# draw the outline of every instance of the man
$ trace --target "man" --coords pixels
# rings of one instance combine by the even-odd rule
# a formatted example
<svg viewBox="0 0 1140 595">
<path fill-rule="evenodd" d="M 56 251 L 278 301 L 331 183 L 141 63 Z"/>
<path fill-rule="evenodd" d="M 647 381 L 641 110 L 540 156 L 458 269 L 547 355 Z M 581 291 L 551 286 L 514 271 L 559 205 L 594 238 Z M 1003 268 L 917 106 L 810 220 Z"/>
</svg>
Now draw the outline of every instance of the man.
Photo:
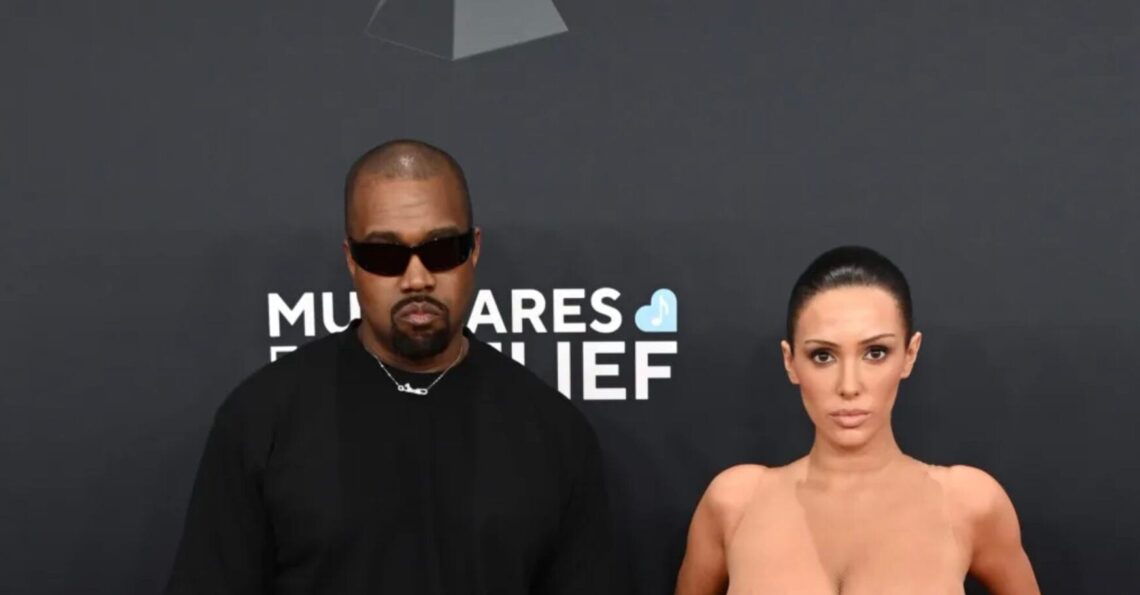
<svg viewBox="0 0 1140 595">
<path fill-rule="evenodd" d="M 418 141 L 399 140 L 371 149 L 350 168 L 345 184 L 346 260 L 360 301 L 362 318 L 345 331 L 313 342 L 252 375 L 219 408 L 201 461 L 167 595 L 269 594 L 553 594 L 596 595 L 616 592 L 609 520 L 597 440 L 583 416 L 564 398 L 510 359 L 477 340 L 463 325 L 472 297 L 482 235 L 474 224 L 465 176 L 456 161 L 444 151 Z"/>
</svg>

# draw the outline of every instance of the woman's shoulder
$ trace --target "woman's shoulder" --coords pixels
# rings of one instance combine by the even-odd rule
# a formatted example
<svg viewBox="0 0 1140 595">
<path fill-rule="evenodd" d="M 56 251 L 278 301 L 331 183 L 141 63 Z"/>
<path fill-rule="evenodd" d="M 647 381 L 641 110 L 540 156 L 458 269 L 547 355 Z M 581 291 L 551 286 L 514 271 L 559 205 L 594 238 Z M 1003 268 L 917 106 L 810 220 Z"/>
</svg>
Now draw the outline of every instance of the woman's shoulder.
<svg viewBox="0 0 1140 595">
<path fill-rule="evenodd" d="M 773 470 L 768 467 L 757 464 L 738 464 L 727 468 L 719 472 L 711 481 L 706 490 L 706 497 L 721 503 L 728 503 L 746 498 L 754 492 L 756 487 L 772 474 Z"/>
<path fill-rule="evenodd" d="M 702 499 L 702 503 L 716 516 L 731 526 L 733 518 L 737 517 L 746 506 L 758 498 L 784 484 L 786 478 L 797 463 L 779 467 L 772 467 L 756 464 L 738 464 L 725 469 L 718 473 L 709 484 Z"/>
<path fill-rule="evenodd" d="M 942 485 L 949 495 L 961 500 L 968 500 L 985 499 L 1003 491 L 999 482 L 990 474 L 979 468 L 967 465 L 956 465 L 944 466 L 928 464 L 931 476 Z"/>
<path fill-rule="evenodd" d="M 753 499 L 757 491 L 772 476 L 772 470 L 762 465 L 752 464 L 737 464 L 721 471 L 713 478 L 707 487 L 696 508 L 693 521 L 694 532 L 715 536 L 711 541 L 723 545 L 730 537 L 748 505 Z"/>
<path fill-rule="evenodd" d="M 950 502 L 963 516 L 963 520 L 970 522 L 978 522 L 1013 507 L 1003 487 L 992 475 L 981 469 L 966 465 L 937 466 L 929 465 L 931 476 L 941 484 L 945 495 Z"/>
</svg>

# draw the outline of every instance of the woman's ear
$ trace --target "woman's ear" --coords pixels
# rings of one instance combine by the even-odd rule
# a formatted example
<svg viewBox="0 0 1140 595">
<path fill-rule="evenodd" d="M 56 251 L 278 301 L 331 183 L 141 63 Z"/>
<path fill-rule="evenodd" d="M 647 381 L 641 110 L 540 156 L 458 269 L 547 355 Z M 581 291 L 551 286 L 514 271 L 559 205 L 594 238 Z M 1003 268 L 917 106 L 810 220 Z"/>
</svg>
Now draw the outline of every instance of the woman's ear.
<svg viewBox="0 0 1140 595">
<path fill-rule="evenodd" d="M 787 340 L 783 340 L 780 344 L 783 360 L 785 370 L 791 383 L 798 386 L 800 382 L 792 364 L 793 364 L 794 354 L 791 346 Z"/>
<path fill-rule="evenodd" d="M 923 336 L 921 332 L 915 332 L 908 343 L 905 355 L 906 358 L 901 378 L 907 378 L 910 376 L 915 364 L 921 345 Z"/>
</svg>

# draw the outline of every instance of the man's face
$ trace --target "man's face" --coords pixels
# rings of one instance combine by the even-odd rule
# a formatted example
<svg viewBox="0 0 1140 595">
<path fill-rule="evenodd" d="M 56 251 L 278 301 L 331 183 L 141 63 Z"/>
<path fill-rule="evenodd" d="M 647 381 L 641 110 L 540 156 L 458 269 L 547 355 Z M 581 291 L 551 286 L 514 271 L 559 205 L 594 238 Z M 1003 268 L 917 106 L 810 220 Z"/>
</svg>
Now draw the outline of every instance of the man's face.
<svg viewBox="0 0 1140 595">
<path fill-rule="evenodd" d="M 405 270 L 395 276 L 384 276 L 367 272 L 353 259 L 346 240 L 345 251 L 348 267 L 356 289 L 364 323 L 384 349 L 409 360 L 424 360 L 443 352 L 460 330 L 472 297 L 474 282 L 474 271 L 479 255 L 481 237 L 476 229 L 473 252 L 466 261 L 450 270 L 431 272 L 417 256 L 412 256 Z M 362 176 L 356 183 L 349 213 L 349 239 L 356 242 L 397 244 L 416 246 L 432 240 L 460 235 L 468 231 L 469 227 L 461 188 L 451 175 L 441 175 L 422 180 Z"/>
</svg>

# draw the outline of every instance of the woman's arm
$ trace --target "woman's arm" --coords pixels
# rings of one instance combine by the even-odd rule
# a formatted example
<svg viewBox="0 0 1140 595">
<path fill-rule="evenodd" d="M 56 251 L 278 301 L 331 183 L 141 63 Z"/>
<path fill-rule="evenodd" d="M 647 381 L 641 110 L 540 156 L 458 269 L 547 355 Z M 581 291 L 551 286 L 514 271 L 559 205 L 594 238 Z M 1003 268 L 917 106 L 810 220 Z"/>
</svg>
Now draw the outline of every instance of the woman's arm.
<svg viewBox="0 0 1140 595">
<path fill-rule="evenodd" d="M 727 541 L 764 468 L 756 465 L 739 465 L 721 472 L 710 484 L 697 506 L 690 525 L 685 554 L 677 579 L 675 595 L 703 595 L 722 594 L 726 591 L 728 584 L 725 550 Z"/>
<path fill-rule="evenodd" d="M 1011 500 L 997 481 L 985 472 L 971 467 L 955 466 L 952 473 L 956 480 L 957 490 L 965 505 L 972 538 L 972 552 L 969 572 L 994 595 L 1040 595 L 1040 591 L 1028 557 L 1022 546 L 1018 519 Z"/>
</svg>

